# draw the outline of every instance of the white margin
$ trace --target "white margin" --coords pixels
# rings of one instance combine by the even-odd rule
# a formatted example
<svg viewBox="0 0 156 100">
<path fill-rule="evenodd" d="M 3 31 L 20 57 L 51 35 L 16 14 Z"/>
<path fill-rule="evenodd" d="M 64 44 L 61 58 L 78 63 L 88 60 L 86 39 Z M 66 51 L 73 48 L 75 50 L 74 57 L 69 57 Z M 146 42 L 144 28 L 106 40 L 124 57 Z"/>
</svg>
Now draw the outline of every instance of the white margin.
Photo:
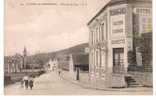
<svg viewBox="0 0 156 100">
<path fill-rule="evenodd" d="M 4 37 L 3 39 L 4 33 L 3 34 L 4 30 L 3 32 L 4 26 L 3 24 L 4 20 L 4 0 L 0 0 L 0 95 L 3 95 L 4 86 L 3 88 L 4 84 L 3 85 L 4 80 L 4 76 L 3 71 L 4 73 L 3 64 L 4 66 L 4 61 L 3 56 L 4 58 L 4 54 L 3 51 L 4 53 L 4 49 L 3 46 L 4 48 L 3 42 L 4 44 Z"/>
<path fill-rule="evenodd" d="M 155 67 L 156 63 L 155 65 L 156 61 L 156 53 L 155 55 L 156 49 L 156 43 L 155 45 L 156 41 L 156 33 L 155 35 L 156 31 L 156 27 L 155 29 L 156 25 L 156 0 L 153 0 L 153 94 L 155 97 L 156 93 L 156 68 Z"/>
<path fill-rule="evenodd" d="M 154 71 L 153 76 L 153 85 L 154 93 L 153 91 L 154 97 L 148 96 L 142 96 L 141 98 L 136 96 L 107 96 L 81 96 L 83 97 L 77 96 L 52 96 L 54 97 L 50 96 L 37 96 L 39 97 L 35 96 L 28 97 L 24 96 L 17 96 L 19 97 L 15 96 L 14 97 L 10 96 L 5 98 L 5 99 L 18 100 L 16 99 L 25 100 L 31 99 L 48 100 L 67 100 L 65 99 L 70 100 L 83 100 L 81 99 L 88 100 L 108 100 L 106 99 L 111 100 L 118 100 L 116 99 L 123 100 L 121 99 L 126 100 L 135 100 L 133 99 L 140 100 L 138 99 L 143 100 L 154 100 L 154 99 L 156 100 L 156 83 L 155 85 L 156 81 L 155 79 L 156 77 L 156 72 L 155 74 L 156 69 L 155 67 L 156 63 L 155 59 L 156 57 L 155 53 L 156 49 L 155 42 L 156 44 L 156 28 L 155 30 L 156 26 L 156 0 L 153 0 L 153 73 Z M 4 44 L 4 40 L 3 36 L 4 37 L 3 33 L 4 25 L 3 26 L 4 18 L 4 0 L 0 0 L 0 95 L 3 94 L 3 70 L 4 72 L 3 66 L 4 62 L 3 64 L 4 59 L 3 61 L 4 53 L 4 46 L 3 42 Z M 2 100 L 4 100 L 4 98 L 0 98 Z M 121 98 L 116 98 L 119 97 Z"/>
</svg>

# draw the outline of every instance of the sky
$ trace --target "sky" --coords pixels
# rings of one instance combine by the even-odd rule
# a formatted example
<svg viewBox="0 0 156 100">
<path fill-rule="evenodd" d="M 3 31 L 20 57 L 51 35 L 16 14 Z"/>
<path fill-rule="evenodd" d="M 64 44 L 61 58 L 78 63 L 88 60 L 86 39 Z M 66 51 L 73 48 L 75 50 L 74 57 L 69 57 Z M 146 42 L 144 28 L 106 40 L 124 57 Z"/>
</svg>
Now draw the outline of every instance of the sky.
<svg viewBox="0 0 156 100">
<path fill-rule="evenodd" d="M 5 36 L 4 40 L 5 46 L 4 44 L 5 52 L 4 56 L 13 55 L 16 53 L 22 53 L 24 46 L 27 48 L 28 54 L 33 54 L 43 52 L 51 52 L 67 48 L 79 44 L 88 42 L 89 36 L 89 31 L 87 26 L 87 22 L 110 0 L 5 0 Z M 68 5 L 71 4 L 78 4 L 77 6 L 73 5 Z"/>
</svg>

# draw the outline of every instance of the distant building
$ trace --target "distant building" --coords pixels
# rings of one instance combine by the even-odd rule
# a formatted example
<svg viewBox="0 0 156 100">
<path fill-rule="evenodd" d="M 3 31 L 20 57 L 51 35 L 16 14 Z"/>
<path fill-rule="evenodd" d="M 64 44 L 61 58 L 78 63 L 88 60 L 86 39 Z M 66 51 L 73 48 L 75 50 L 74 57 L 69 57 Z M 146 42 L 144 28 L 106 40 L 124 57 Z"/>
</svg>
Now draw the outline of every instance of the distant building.
<svg viewBox="0 0 156 100">
<path fill-rule="evenodd" d="M 59 68 L 63 70 L 69 71 L 70 62 L 69 64 L 70 60 L 70 55 L 62 55 L 58 57 L 58 68 Z"/>
<path fill-rule="evenodd" d="M 89 70 L 89 54 L 70 54 L 69 57 L 69 73 L 72 79 L 76 80 L 77 75 L 78 73 L 77 72 L 78 70 L 82 72 L 87 72 L 88 74 Z"/>
<path fill-rule="evenodd" d="M 152 84 L 152 56 L 148 56 L 149 60 L 145 60 L 147 61 L 146 66 L 143 62 L 143 53 L 139 52 L 139 49 L 141 44 L 137 45 L 136 44 L 138 40 L 137 38 L 139 38 L 145 34 L 152 33 L 152 0 L 112 0 L 107 4 L 89 21 L 88 25 L 90 32 L 89 37 L 89 63 L 90 79 L 92 83 L 96 86 L 101 88 L 110 87 L 126 87 L 125 78 L 129 75 L 128 73 L 129 69 L 130 69 L 136 72 L 137 71 L 137 75 L 139 75 L 141 81 L 149 81 L 146 83 Z M 152 45 L 152 41 L 147 43 L 146 44 Z M 146 72 L 142 74 L 139 74 L 141 71 Z M 145 75 L 147 71 L 150 74 L 146 75 Z M 149 55 L 153 54 L 149 51 Z M 135 69 L 140 69 L 138 70 Z"/>
<path fill-rule="evenodd" d="M 56 59 L 51 60 L 53 59 L 51 59 L 46 63 L 45 68 L 47 71 L 53 71 L 57 69 L 58 67 L 58 60 Z"/>
<path fill-rule="evenodd" d="M 27 68 L 27 51 L 25 47 L 24 46 L 23 55 L 19 54 L 16 54 L 12 56 L 4 57 L 4 67 L 5 73 L 11 73 L 22 72 L 22 70 Z"/>
<path fill-rule="evenodd" d="M 73 62 L 74 68 L 74 69 L 78 68 L 82 71 L 89 71 L 89 54 L 74 54 L 76 55 L 72 55 Z"/>
<path fill-rule="evenodd" d="M 79 53 L 81 54 L 78 53 L 76 54 L 71 54 L 62 56 L 62 58 L 59 58 L 59 67 L 63 69 L 64 70 L 70 71 L 71 73 L 75 71 L 76 67 L 79 67 L 81 71 L 89 71 L 89 54 L 83 53 L 85 54 Z"/>
<path fill-rule="evenodd" d="M 89 47 L 86 47 L 85 49 L 85 53 L 88 54 L 89 54 Z"/>
<path fill-rule="evenodd" d="M 5 58 L 4 61 L 4 66 L 5 70 L 4 68 L 5 73 L 14 73 L 21 72 L 22 71 L 22 67 L 23 63 L 22 61 L 23 57 L 19 54 L 16 54 L 16 55 L 9 57 Z"/>
<path fill-rule="evenodd" d="M 75 69 L 73 59 L 72 54 L 70 54 L 69 57 L 69 71 L 72 76 L 74 75 Z"/>
</svg>

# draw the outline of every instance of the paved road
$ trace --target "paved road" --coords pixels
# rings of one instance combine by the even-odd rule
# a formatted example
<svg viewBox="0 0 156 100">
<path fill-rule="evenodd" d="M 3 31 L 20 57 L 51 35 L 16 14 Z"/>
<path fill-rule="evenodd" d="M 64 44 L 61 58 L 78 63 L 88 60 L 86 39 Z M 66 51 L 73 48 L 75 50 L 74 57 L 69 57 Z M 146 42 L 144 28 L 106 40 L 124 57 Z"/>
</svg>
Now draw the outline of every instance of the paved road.
<svg viewBox="0 0 156 100">
<path fill-rule="evenodd" d="M 5 87 L 4 92 L 7 95 L 113 95 L 138 95 L 145 94 L 147 95 L 152 94 L 151 88 L 128 88 L 127 90 L 127 88 L 120 90 L 119 89 L 110 91 L 99 90 L 91 89 L 86 89 L 71 83 L 68 81 L 61 79 L 55 72 L 52 72 L 44 74 L 39 77 L 35 79 L 34 87 L 33 90 L 24 90 L 24 89 L 20 87 L 20 83 L 18 83 Z"/>
</svg>

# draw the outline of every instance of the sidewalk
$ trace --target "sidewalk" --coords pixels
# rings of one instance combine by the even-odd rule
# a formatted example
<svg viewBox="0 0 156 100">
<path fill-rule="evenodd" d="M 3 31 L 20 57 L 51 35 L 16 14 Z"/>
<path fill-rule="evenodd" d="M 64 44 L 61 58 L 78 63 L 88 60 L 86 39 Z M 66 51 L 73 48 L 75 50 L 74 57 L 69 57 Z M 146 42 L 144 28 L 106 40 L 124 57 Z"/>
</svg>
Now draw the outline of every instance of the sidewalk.
<svg viewBox="0 0 156 100">
<path fill-rule="evenodd" d="M 39 77 L 35 78 L 33 90 L 24 90 L 21 86 L 19 82 L 15 84 L 13 84 L 4 88 L 5 92 L 5 95 L 152 95 L 152 88 L 144 88 L 146 87 L 140 88 L 130 88 L 110 89 L 112 88 L 105 90 L 107 89 L 104 89 L 102 90 L 91 87 L 88 83 L 85 83 L 81 81 L 78 82 L 74 80 L 70 77 L 68 72 L 63 72 L 60 77 L 57 72 L 50 72 L 44 74 Z M 83 79 L 81 76 L 81 80 L 87 78 L 86 75 L 88 74 L 84 75 L 83 74 Z M 88 80 L 84 80 L 85 82 Z"/>
<path fill-rule="evenodd" d="M 62 71 L 62 75 L 61 76 L 63 79 L 68 81 L 72 83 L 80 86 L 84 88 L 89 88 L 89 89 L 94 87 L 90 84 L 89 80 L 89 76 L 88 73 L 83 72 L 85 73 L 80 73 L 80 79 L 78 82 L 76 79 L 76 75 L 73 75 L 73 76 L 67 71 Z M 75 77 L 74 78 L 74 76 L 75 76 Z"/>
<path fill-rule="evenodd" d="M 78 81 L 75 80 L 77 79 L 74 79 L 68 71 L 63 71 L 61 76 L 62 78 L 63 79 L 70 82 L 71 83 L 82 87 L 88 89 L 100 90 L 105 91 L 114 91 L 129 92 L 143 92 L 143 91 L 147 92 L 151 92 L 152 94 L 152 88 L 150 87 L 137 87 L 133 88 L 135 87 L 127 88 L 105 88 L 103 89 L 97 88 L 90 83 L 89 78 L 89 74 L 87 73 L 80 73 L 80 80 Z"/>
</svg>

